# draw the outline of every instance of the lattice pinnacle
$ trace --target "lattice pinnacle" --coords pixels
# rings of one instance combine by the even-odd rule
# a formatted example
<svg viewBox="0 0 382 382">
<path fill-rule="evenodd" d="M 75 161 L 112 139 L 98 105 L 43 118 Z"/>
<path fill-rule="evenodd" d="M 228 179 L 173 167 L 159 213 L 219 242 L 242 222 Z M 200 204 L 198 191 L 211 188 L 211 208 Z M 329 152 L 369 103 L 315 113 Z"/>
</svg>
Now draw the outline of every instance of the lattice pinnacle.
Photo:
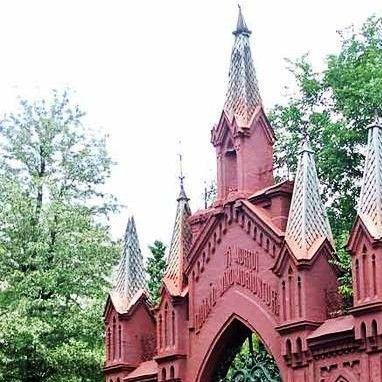
<svg viewBox="0 0 382 382">
<path fill-rule="evenodd" d="M 186 195 L 183 184 L 183 177 L 181 177 L 180 192 L 177 202 L 178 202 L 174 227 L 172 237 L 169 253 L 167 264 L 167 268 L 164 280 L 169 288 L 171 293 L 180 294 L 183 286 L 183 271 L 184 261 L 192 242 L 192 234 L 190 225 L 188 219 L 191 214 L 191 211 L 188 202 L 189 200 Z"/>
<path fill-rule="evenodd" d="M 235 36 L 235 40 L 232 51 L 229 75 L 229 80 L 224 109 L 229 116 L 235 116 L 239 125 L 244 127 L 248 126 L 256 108 L 261 102 L 255 70 L 251 54 L 249 39 L 251 33 L 248 29 L 243 17 L 240 7 L 239 12 L 237 27 L 233 33 Z"/>
<path fill-rule="evenodd" d="M 368 137 L 368 145 L 360 196 L 358 204 L 358 213 L 360 217 L 372 236 L 376 239 L 382 238 L 382 121 L 380 118 L 376 118 L 374 122 L 369 126 Z"/>
<path fill-rule="evenodd" d="M 115 287 L 113 292 L 118 294 L 120 299 L 122 299 L 124 307 L 127 307 L 137 292 L 146 287 L 145 274 L 142 254 L 140 249 L 138 237 L 136 228 L 134 218 L 130 217 L 126 228 L 124 240 L 124 249 L 123 254 L 118 266 L 116 277 Z"/>
<path fill-rule="evenodd" d="M 301 258 L 308 259 L 314 255 L 311 250 L 318 241 L 327 238 L 333 245 L 333 238 L 327 215 L 326 210 L 320 196 L 319 183 L 313 153 L 306 139 L 301 150 L 294 185 L 293 193 L 287 226 L 285 238 L 297 258 Z"/>
</svg>

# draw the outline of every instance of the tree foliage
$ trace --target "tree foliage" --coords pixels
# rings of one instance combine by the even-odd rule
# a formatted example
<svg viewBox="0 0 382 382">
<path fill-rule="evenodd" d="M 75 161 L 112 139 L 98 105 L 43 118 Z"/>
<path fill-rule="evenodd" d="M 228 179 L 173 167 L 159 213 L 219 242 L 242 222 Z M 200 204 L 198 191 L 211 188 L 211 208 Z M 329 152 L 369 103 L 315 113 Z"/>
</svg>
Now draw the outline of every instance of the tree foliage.
<svg viewBox="0 0 382 382">
<path fill-rule="evenodd" d="M 33 102 L 21 101 L 19 113 L 8 115 L 0 124 L 0 266 L 0 381 L 90 381 L 102 380 L 103 346 L 102 308 L 108 283 L 107 278 L 118 255 L 119 248 L 111 239 L 105 217 L 117 208 L 114 199 L 101 192 L 102 185 L 109 176 L 112 163 L 106 151 L 105 138 L 97 137 L 81 123 L 84 114 L 78 107 L 71 104 L 68 93 L 53 91 L 51 99 Z"/>
<path fill-rule="evenodd" d="M 292 92 L 284 105 L 278 105 L 271 111 L 271 120 L 278 137 L 276 148 L 276 165 L 283 170 L 283 175 L 293 173 L 296 169 L 298 148 L 303 136 L 308 135 L 315 153 L 319 177 L 322 184 L 322 194 L 328 207 L 328 213 L 339 253 L 339 264 L 345 271 L 342 281 L 342 291 L 346 294 L 350 293 L 350 261 L 343 248 L 355 218 L 356 202 L 359 194 L 364 162 L 364 149 L 367 137 L 366 127 L 377 114 L 382 116 L 382 18 L 370 17 L 359 30 L 349 28 L 339 34 L 341 41 L 340 53 L 327 56 L 324 71 L 315 72 L 306 54 L 295 62 L 289 61 L 289 68 L 296 80 L 297 91 Z"/>
<path fill-rule="evenodd" d="M 159 302 L 160 297 L 160 293 L 162 282 L 166 267 L 166 263 L 165 256 L 166 246 L 160 241 L 157 240 L 149 247 L 151 254 L 147 261 L 146 271 L 149 277 L 148 282 L 148 289 L 150 297 L 151 302 L 155 305 Z"/>
</svg>

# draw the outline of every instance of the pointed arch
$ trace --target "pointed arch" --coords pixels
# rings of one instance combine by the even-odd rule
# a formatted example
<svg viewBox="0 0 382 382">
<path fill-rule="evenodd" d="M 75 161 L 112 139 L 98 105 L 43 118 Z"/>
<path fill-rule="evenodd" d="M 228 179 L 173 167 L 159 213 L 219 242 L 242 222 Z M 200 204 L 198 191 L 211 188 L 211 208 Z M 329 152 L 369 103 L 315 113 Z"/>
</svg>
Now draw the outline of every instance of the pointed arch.
<svg viewBox="0 0 382 382">
<path fill-rule="evenodd" d="M 215 311 L 216 320 L 212 321 L 207 321 L 202 328 L 202 332 L 198 334 L 200 341 L 195 344 L 199 349 L 197 354 L 194 354 L 193 359 L 195 366 L 189 379 L 198 382 L 209 382 L 209 377 L 216 365 L 219 349 L 223 349 L 241 341 L 250 333 L 256 333 L 267 350 L 273 357 L 279 369 L 282 379 L 286 374 L 286 365 L 281 351 L 282 345 L 281 338 L 275 328 L 277 326 L 274 320 L 262 306 L 254 301 L 249 300 L 244 294 L 234 290 L 229 290 L 224 297 L 224 304 L 219 304 Z M 231 305 L 233 303 L 235 307 L 235 314 L 231 313 L 224 308 L 224 305 Z M 237 335 L 237 331 L 233 331 L 235 338 L 232 338 L 232 327 L 241 330 L 241 336 Z"/>
</svg>

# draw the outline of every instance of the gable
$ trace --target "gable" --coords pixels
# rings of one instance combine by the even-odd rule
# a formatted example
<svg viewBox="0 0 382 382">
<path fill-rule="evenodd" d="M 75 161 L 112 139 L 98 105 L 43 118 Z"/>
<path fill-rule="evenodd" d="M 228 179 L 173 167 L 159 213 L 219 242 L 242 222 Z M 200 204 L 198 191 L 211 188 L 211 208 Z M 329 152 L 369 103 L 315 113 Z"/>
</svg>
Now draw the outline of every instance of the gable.
<svg viewBox="0 0 382 382">
<path fill-rule="evenodd" d="M 293 264 L 293 268 L 297 269 L 313 267 L 317 260 L 324 258 L 327 263 L 332 270 L 338 275 L 340 274 L 339 268 L 334 264 L 329 262 L 335 258 L 334 248 L 333 250 L 330 242 L 325 238 L 321 243 L 316 249 L 312 257 L 308 259 L 299 259 L 294 256 L 292 250 L 285 241 L 281 249 L 280 254 L 275 263 L 272 269 L 277 275 L 281 277 L 286 271 L 289 265 Z"/>
<path fill-rule="evenodd" d="M 186 274 L 189 274 L 189 270 L 193 265 L 199 256 L 204 256 L 208 259 L 215 251 L 216 247 L 227 233 L 232 223 L 237 223 L 245 234 L 250 237 L 256 242 L 257 241 L 275 258 L 281 246 L 283 239 L 283 232 L 275 225 L 271 221 L 266 214 L 261 208 L 255 206 L 247 200 L 241 200 L 231 203 L 227 203 L 224 207 L 216 208 L 214 213 L 209 218 L 193 243 L 188 256 L 188 265 L 186 269 Z"/>
<path fill-rule="evenodd" d="M 359 216 L 358 215 L 351 231 L 346 248 L 353 256 L 360 248 L 362 246 L 366 243 L 369 245 L 381 245 L 379 240 L 375 240 L 370 234 L 368 230 Z"/>
<path fill-rule="evenodd" d="M 105 323 L 107 323 L 109 321 L 112 316 L 112 314 L 116 312 L 116 310 L 114 306 L 111 298 L 109 293 L 107 298 L 106 303 L 104 308 L 103 317 Z"/>
<path fill-rule="evenodd" d="M 272 146 L 275 140 L 275 136 L 274 131 L 261 105 L 259 105 L 254 114 L 253 117 L 252 121 L 250 123 L 250 128 L 251 134 L 259 133 L 264 134 L 268 142 L 269 142 Z"/>
<path fill-rule="evenodd" d="M 234 128 L 226 113 L 223 111 L 221 115 L 220 119 L 218 123 L 213 129 L 211 132 L 211 143 L 215 146 L 221 145 L 224 139 L 228 136 L 234 137 L 233 136 Z"/>
<path fill-rule="evenodd" d="M 191 315 L 194 324 L 197 330 L 201 328 L 215 305 L 219 304 L 226 292 L 232 288 L 237 288 L 261 305 L 274 317 L 278 316 L 279 305 L 277 301 L 278 287 L 278 277 L 273 273 L 272 268 L 280 248 L 281 239 L 275 240 L 271 231 L 254 223 L 242 210 L 236 214 L 224 213 L 216 217 L 214 222 L 215 232 L 211 230 L 205 241 L 197 249 L 187 271 L 189 283 Z"/>
</svg>

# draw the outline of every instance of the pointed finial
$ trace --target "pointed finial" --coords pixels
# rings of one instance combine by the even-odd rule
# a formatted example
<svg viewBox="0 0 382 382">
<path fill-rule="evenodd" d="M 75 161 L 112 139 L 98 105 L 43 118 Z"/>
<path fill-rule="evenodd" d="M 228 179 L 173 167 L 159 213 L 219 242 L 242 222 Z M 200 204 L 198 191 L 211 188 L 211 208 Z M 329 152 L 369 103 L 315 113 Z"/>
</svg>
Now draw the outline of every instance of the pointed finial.
<svg viewBox="0 0 382 382">
<path fill-rule="evenodd" d="M 181 151 L 181 149 L 178 155 L 179 159 L 179 173 L 180 187 L 180 191 L 179 195 L 177 199 L 178 202 L 182 200 L 184 200 L 188 201 L 189 199 L 186 194 L 184 188 L 184 181 L 185 177 L 183 173 L 183 157 Z M 179 141 L 180 146 L 181 145 L 181 141 Z"/>
<path fill-rule="evenodd" d="M 300 150 L 299 149 L 299 154 L 301 154 L 305 152 L 312 153 L 314 153 L 311 147 L 310 142 L 310 140 L 307 132 L 306 129 L 303 133 L 303 137 Z"/>
<path fill-rule="evenodd" d="M 239 11 L 237 25 L 236 29 L 233 33 L 235 36 L 240 34 L 244 34 L 248 36 L 252 33 L 251 32 L 248 28 L 245 22 L 242 12 L 240 4 L 238 4 L 238 7 Z"/>
<path fill-rule="evenodd" d="M 178 154 L 179 158 L 179 178 L 182 185 L 183 183 L 183 181 L 185 177 L 184 178 L 183 170 L 183 166 L 182 161 L 183 161 L 182 157 L 182 153 L 180 153 Z"/>
<path fill-rule="evenodd" d="M 379 114 L 380 113 L 376 112 L 372 121 L 368 126 L 368 128 L 379 127 L 377 128 L 382 128 L 382 119 Z"/>
</svg>

